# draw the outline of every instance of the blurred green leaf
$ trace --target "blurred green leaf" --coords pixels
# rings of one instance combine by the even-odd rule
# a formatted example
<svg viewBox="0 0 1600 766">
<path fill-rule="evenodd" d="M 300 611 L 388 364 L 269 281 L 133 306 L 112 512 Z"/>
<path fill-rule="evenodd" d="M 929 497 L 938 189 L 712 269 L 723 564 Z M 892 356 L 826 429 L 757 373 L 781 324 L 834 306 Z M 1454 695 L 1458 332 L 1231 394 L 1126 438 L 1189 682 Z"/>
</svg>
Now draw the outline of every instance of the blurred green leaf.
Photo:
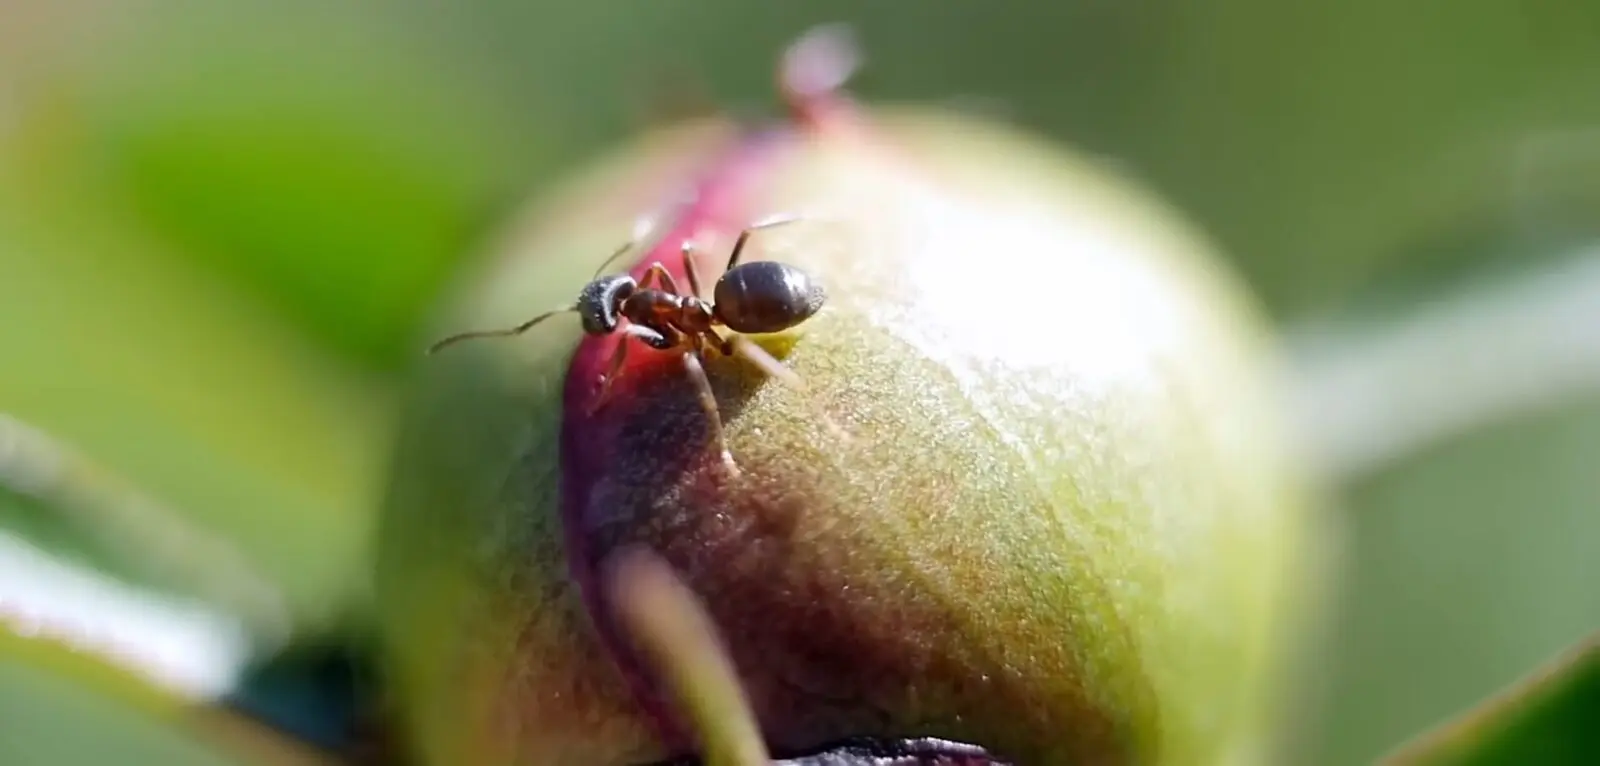
<svg viewBox="0 0 1600 766">
<path fill-rule="evenodd" d="M 1600 668 L 1600 634 L 1595 634 L 1563 655 L 1440 728 L 1422 736 L 1390 756 L 1385 762 L 1397 766 L 1533 766 L 1541 764 L 1584 764 L 1600 762 Z"/>
<path fill-rule="evenodd" d="M 74 186 L 55 149 L 73 137 L 74 114 L 42 114 L 12 149 L 33 172 L 0 177 L 0 409 L 23 418 L 196 520 L 196 524 L 237 542 L 246 555 L 283 586 L 296 613 L 312 626 L 325 626 L 347 607 L 362 581 L 364 538 L 372 489 L 381 466 L 388 402 L 386 390 L 315 349 L 230 286 L 183 267 L 166 243 Z"/>
<path fill-rule="evenodd" d="M 200 601 L 245 622 L 263 647 L 278 647 L 288 636 L 291 620 L 278 587 L 243 560 L 232 541 L 199 531 L 183 514 L 147 495 L 122 477 L 85 458 L 78 450 L 11 416 L 0 411 L 0 522 L 11 529 L 32 533 L 35 540 L 82 561 L 86 559 L 126 581 L 150 585 Z M 39 588 L 14 593 L 20 598 Z M 5 529 L 0 527 L 0 542 L 6 539 Z"/>
<path fill-rule="evenodd" d="M 278 743 L 162 692 L 120 669 L 48 641 L 20 636 L 0 625 L 0 762 L 12 766 L 62 766 L 66 764 L 124 764 L 128 766 L 214 766 L 254 764 L 258 766 L 311 766 L 319 761 L 286 743 Z"/>
<path fill-rule="evenodd" d="M 323 4 L 242 2 L 213 5 L 157 0 L 155 9 L 125 20 L 87 65 L 82 88 L 87 156 L 113 192 L 107 203 L 127 206 L 181 246 L 178 252 L 216 271 L 317 339 L 362 365 L 390 369 L 411 359 L 418 322 L 498 198 L 523 184 L 543 142 L 484 93 L 483 79 L 394 22 L 394 14 L 346 4 Z"/>
<path fill-rule="evenodd" d="M 1483 0 L 1397 4 L 1380 0 L 1281 6 L 1220 0 L 1197 3 L 814 3 L 771 7 L 722 0 L 641 4 L 468 2 L 367 6 L 264 0 L 212 4 L 159 0 L 152 3 L 21 3 L 1 34 L 0 111 L 0 408 L 26 415 L 231 538 L 286 584 L 301 612 L 328 613 L 357 587 L 366 504 L 385 438 L 387 390 L 351 369 L 391 369 L 405 360 L 409 332 L 464 249 L 459 245 L 479 211 L 625 134 L 636 91 L 665 66 L 704 76 L 718 97 L 768 99 L 772 52 L 805 23 L 844 18 L 859 26 L 870 57 L 861 90 L 894 98 L 990 97 L 1028 124 L 1114 158 L 1170 194 L 1220 237 L 1281 317 L 1345 305 L 1363 285 L 1389 285 L 1397 302 L 1425 300 L 1467 262 L 1501 258 L 1513 267 L 1556 250 L 1505 247 L 1592 230 L 1600 101 L 1587 97 L 1600 75 L 1600 4 L 1571 0 L 1519 5 Z M 1504 682 L 1600 619 L 1589 575 L 1600 531 L 1591 509 L 1600 491 L 1587 457 L 1600 449 L 1600 402 L 1471 435 L 1353 488 L 1356 549 L 1326 756 L 1333 763 L 1358 762 Z M 11 88 L 26 69 L 31 88 Z"/>
<path fill-rule="evenodd" d="M 1350 554 L 1345 562 L 1344 605 L 1339 623 L 1329 640 L 1331 695 L 1319 742 L 1312 749 L 1323 764 L 1365 763 L 1420 730 L 1506 685 L 1536 664 L 1600 624 L 1600 604 L 1593 578 L 1600 519 L 1593 511 L 1600 487 L 1592 456 L 1600 453 L 1600 398 L 1590 397 L 1511 422 L 1485 427 L 1390 467 L 1349 489 Z"/>
</svg>

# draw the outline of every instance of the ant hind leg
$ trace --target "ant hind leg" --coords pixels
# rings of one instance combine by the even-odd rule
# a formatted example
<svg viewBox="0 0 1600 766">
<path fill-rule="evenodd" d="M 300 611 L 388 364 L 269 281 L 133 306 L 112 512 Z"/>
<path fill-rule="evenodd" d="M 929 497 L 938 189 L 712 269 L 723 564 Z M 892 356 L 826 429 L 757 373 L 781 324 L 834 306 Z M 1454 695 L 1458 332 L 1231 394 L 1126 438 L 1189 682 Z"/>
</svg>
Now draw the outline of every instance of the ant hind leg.
<svg viewBox="0 0 1600 766">
<path fill-rule="evenodd" d="M 730 339 L 721 339 L 724 353 L 740 356 L 755 365 L 771 377 L 792 389 L 803 394 L 808 393 L 808 388 L 800 376 L 764 349 L 743 335 L 735 335 Z M 812 399 L 807 399 L 815 411 L 819 422 L 830 432 L 833 437 L 842 442 L 851 442 L 849 434 Z"/>
<path fill-rule="evenodd" d="M 763 372 L 795 390 L 802 392 L 808 390 L 800 376 L 760 346 L 744 336 L 735 334 L 731 339 L 721 339 L 720 348 L 726 355 L 739 356 L 760 368 Z"/>
</svg>

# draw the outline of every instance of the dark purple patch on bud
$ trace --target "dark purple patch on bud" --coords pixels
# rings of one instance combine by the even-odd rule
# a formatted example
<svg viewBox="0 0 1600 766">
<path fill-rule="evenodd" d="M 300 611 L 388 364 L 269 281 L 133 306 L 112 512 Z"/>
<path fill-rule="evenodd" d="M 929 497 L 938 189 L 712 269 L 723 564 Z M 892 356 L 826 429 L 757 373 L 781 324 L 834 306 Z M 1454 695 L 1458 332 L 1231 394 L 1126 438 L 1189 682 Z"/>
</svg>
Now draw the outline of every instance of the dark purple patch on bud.
<svg viewBox="0 0 1600 766">
<path fill-rule="evenodd" d="M 608 547 L 597 547 L 594 535 L 613 511 L 615 499 L 594 496 L 595 484 L 629 461 L 623 441 L 627 431 L 634 431 L 619 414 L 628 412 L 630 402 L 649 401 L 640 388 L 664 377 L 683 377 L 683 350 L 663 352 L 648 348 L 643 342 L 614 334 L 586 336 L 572 358 L 566 381 L 562 433 L 563 515 L 566 543 L 573 574 L 601 637 L 621 667 L 640 702 L 660 727 L 662 736 L 672 745 L 683 746 L 688 742 L 681 723 L 646 680 L 603 603 L 597 572 Z M 749 224 L 743 215 L 746 186 L 759 179 L 767 155 L 790 138 L 781 130 L 750 135 L 710 165 L 697 187 L 695 197 L 628 273 L 641 281 L 654 263 L 662 265 L 679 285 L 689 284 L 681 247 L 707 232 L 736 231 Z M 681 462 L 694 454 L 680 445 L 658 445 L 666 462 L 656 468 L 665 475 L 687 469 Z M 608 392 L 609 409 L 593 412 L 601 378 L 610 375 L 614 380 Z M 617 367 L 613 362 L 624 343 L 632 344 L 625 362 Z M 684 439 L 693 439 L 697 431 L 685 431 Z"/>
<path fill-rule="evenodd" d="M 562 497 L 565 538 L 571 569 L 597 631 L 669 748 L 683 750 L 693 743 L 683 722 L 655 686 L 604 603 L 598 573 L 606 554 L 628 543 L 659 544 L 656 534 L 635 535 L 629 516 L 659 498 L 619 497 L 609 493 L 622 486 L 650 493 L 691 486 L 715 494 L 717 469 L 725 467 L 712 445 L 703 405 L 663 428 L 673 415 L 660 409 L 659 387 L 684 382 L 687 347 L 660 353 L 640 341 L 613 334 L 586 336 L 571 360 L 565 387 L 562 433 Z M 764 181 L 772 157 L 779 156 L 804 135 L 843 126 L 853 118 L 853 107 L 837 90 L 857 66 L 852 41 L 842 28 L 825 27 L 804 38 L 791 50 L 780 72 L 780 91 L 789 103 L 791 122 L 752 132 L 710 163 L 696 185 L 692 199 L 628 273 L 639 281 L 657 264 L 685 289 L 692 284 L 685 262 L 685 246 L 708 234 L 726 236 L 751 227 L 764 212 L 750 209 L 751 190 Z M 826 297 L 823 288 L 802 272 L 775 262 L 750 263 L 725 283 L 721 273 L 700 273 L 700 286 L 727 313 L 718 317 L 732 331 L 764 333 L 783 331 L 817 313 Z M 601 378 L 610 377 L 605 409 L 594 408 Z M 719 395 L 719 418 L 735 415 L 737 406 Z M 640 469 L 648 474 L 616 483 L 614 479 Z M 633 344 L 619 365 L 620 344 Z M 693 395 L 674 398 L 679 402 L 692 401 Z"/>
</svg>

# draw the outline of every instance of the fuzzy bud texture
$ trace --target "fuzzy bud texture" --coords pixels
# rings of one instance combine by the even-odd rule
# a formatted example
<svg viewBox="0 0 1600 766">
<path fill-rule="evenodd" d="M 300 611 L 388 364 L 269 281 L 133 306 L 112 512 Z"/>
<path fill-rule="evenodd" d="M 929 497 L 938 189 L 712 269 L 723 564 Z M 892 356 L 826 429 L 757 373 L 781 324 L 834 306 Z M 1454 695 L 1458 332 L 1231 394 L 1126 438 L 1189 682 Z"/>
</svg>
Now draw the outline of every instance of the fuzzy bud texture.
<svg viewBox="0 0 1600 766">
<path fill-rule="evenodd" d="M 804 220 L 754 234 L 747 258 L 791 263 L 826 287 L 823 310 L 791 331 L 752 338 L 803 380 L 804 389 L 781 385 L 741 358 L 706 357 L 736 477 L 717 458 L 706 417 L 678 355 L 633 344 L 606 406 L 591 415 L 584 406 L 619 339 L 582 337 L 576 317 L 555 318 L 520 337 L 478 341 L 428 359 L 411 404 L 386 506 L 378 571 L 385 643 L 404 720 L 426 765 L 637 766 L 683 755 L 671 718 L 584 584 L 607 554 L 629 544 L 653 548 L 707 604 L 773 750 L 799 753 L 843 738 L 939 738 L 979 745 L 1015 764 L 1213 764 L 1258 762 L 1275 722 L 1277 667 L 1301 617 L 1313 498 L 1279 420 L 1268 336 L 1248 299 L 1193 232 L 1144 193 L 1080 159 L 992 126 L 929 112 L 872 111 L 870 131 L 797 133 L 776 139 L 739 179 L 721 223 L 794 213 Z M 682 214 L 686 180 L 724 160 L 747 138 L 712 124 L 656 136 L 536 209 L 451 315 L 449 329 L 507 326 L 571 300 L 644 210 L 665 209 L 658 237 Z M 737 228 L 706 224 L 692 233 L 707 296 L 727 259 Z M 682 262 L 665 264 L 684 288 Z"/>
</svg>

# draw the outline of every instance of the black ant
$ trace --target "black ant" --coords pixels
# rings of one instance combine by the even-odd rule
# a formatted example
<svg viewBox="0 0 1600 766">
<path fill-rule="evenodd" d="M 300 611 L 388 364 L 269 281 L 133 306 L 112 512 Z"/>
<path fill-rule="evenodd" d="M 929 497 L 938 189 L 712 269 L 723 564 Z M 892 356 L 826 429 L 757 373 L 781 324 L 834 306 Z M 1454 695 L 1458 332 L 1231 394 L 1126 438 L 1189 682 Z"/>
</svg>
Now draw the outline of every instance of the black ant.
<svg viewBox="0 0 1600 766">
<path fill-rule="evenodd" d="M 429 350 L 430 354 L 459 341 L 474 338 L 519 335 L 558 313 L 576 312 L 580 317 L 584 333 L 597 336 L 620 332 L 659 351 L 680 351 L 710 421 L 713 439 L 728 470 L 739 473 L 723 438 L 720 413 L 702 361 L 705 350 L 710 347 L 727 356 L 739 354 L 790 386 L 801 387 L 797 376 L 759 346 L 741 337 L 725 338 L 715 330 L 719 325 L 739 334 L 780 332 L 805 322 L 821 309 L 826 297 L 822 286 L 803 271 L 791 265 L 770 261 L 739 263 L 749 239 L 755 231 L 800 220 L 792 216 L 782 216 L 755 223 L 740 232 L 724 271 L 713 287 L 713 300 L 705 301 L 693 259 L 694 243 L 685 240 L 681 249 L 690 290 L 683 294 L 662 262 L 653 262 L 644 276 L 637 280 L 627 273 L 600 277 L 605 268 L 637 245 L 637 238 L 619 248 L 603 263 L 572 304 L 548 311 L 512 328 L 461 333 L 436 342 Z M 619 343 L 600 382 L 600 390 L 590 408 L 590 415 L 604 404 L 625 361 L 629 343 Z"/>
</svg>

